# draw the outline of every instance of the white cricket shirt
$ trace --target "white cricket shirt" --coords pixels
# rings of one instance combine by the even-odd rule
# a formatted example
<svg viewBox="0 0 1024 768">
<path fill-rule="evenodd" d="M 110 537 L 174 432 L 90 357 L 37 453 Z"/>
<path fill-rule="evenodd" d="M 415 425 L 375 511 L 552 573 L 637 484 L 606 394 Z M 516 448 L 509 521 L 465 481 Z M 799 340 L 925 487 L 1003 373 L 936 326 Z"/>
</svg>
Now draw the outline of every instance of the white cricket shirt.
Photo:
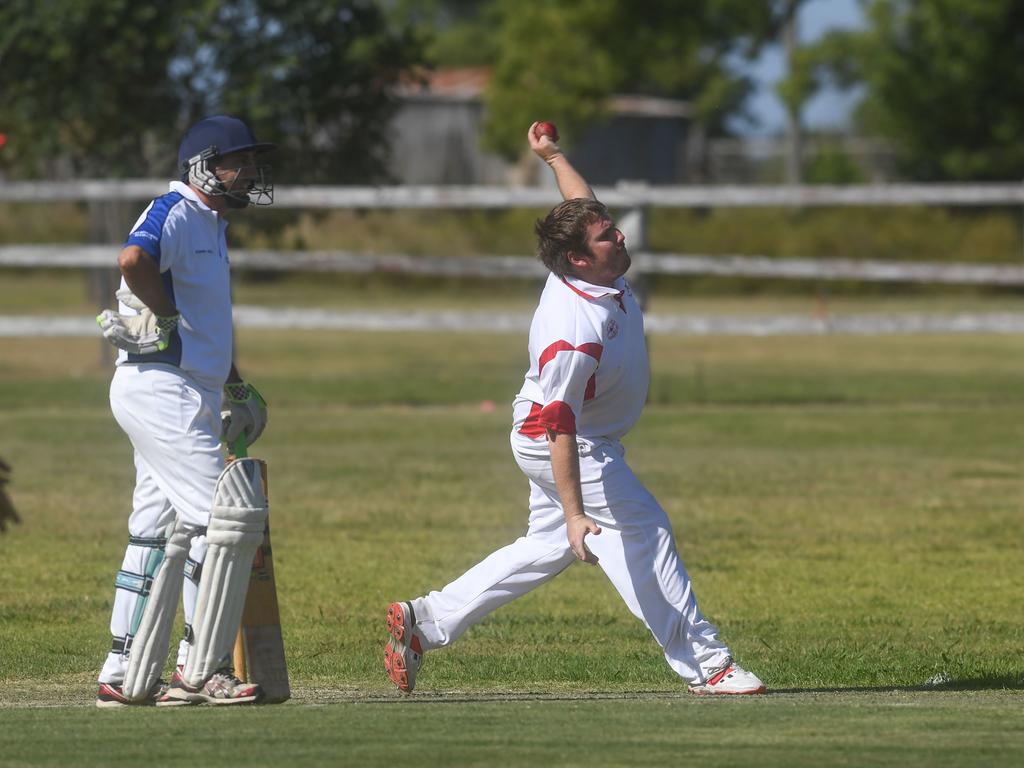
<svg viewBox="0 0 1024 768">
<path fill-rule="evenodd" d="M 125 244 L 138 246 L 157 262 L 166 288 L 181 316 L 180 322 L 168 348 L 162 352 L 141 355 L 119 352 L 117 364 L 161 363 L 177 366 L 207 388 L 220 390 L 229 372 L 233 357 L 233 342 L 230 270 L 225 234 L 227 220 L 204 204 L 189 186 L 179 181 L 172 181 L 169 192 L 153 200 L 136 222 Z M 119 311 L 123 314 L 134 314 L 133 310 L 121 304 Z"/>
<path fill-rule="evenodd" d="M 649 381 L 649 369 L 642 313 L 625 279 L 620 277 L 612 287 L 594 285 L 573 277 L 550 274 L 532 321 L 529 338 L 530 366 L 513 406 L 514 430 L 527 437 L 541 438 L 548 429 L 589 439 L 621 439 L 638 420 L 647 396 Z"/>
</svg>

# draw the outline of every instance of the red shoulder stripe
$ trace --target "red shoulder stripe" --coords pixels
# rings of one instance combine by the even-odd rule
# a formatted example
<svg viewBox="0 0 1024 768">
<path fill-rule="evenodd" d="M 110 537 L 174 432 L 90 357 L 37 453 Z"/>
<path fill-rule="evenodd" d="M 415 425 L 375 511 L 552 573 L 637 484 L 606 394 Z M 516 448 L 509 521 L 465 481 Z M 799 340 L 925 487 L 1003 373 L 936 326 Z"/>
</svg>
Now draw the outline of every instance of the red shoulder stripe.
<svg viewBox="0 0 1024 768">
<path fill-rule="evenodd" d="M 548 346 L 541 354 L 539 358 L 539 367 L 538 374 L 542 372 L 547 363 L 554 359 L 559 352 L 568 351 L 579 351 L 592 357 L 599 362 L 604 348 L 601 344 L 592 342 L 583 344 L 577 347 L 564 340 L 559 340 Z"/>
</svg>

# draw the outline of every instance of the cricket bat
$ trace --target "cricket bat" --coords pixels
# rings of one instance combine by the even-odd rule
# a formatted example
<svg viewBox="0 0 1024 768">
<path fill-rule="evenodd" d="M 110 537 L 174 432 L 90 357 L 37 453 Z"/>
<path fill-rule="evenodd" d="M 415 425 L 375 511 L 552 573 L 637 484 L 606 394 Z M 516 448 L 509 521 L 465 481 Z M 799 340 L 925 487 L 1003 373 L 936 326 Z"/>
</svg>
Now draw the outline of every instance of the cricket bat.
<svg viewBox="0 0 1024 768">
<path fill-rule="evenodd" d="M 282 634 L 274 570 L 268 517 L 263 539 L 254 556 L 247 594 L 233 655 L 235 674 L 242 681 L 259 683 L 264 691 L 264 703 L 280 703 L 290 698 L 290 687 Z M 234 457 L 241 458 L 248 456 L 244 434 L 231 446 Z M 260 461 L 264 490 L 269 498 L 266 463 Z"/>
</svg>

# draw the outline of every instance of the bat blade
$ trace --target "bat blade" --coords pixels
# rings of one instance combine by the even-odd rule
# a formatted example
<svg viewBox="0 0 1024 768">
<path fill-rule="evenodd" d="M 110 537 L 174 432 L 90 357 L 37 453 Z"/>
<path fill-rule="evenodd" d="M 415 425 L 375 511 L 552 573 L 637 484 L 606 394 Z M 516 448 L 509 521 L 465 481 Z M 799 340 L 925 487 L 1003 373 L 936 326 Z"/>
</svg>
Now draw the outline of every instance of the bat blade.
<svg viewBox="0 0 1024 768">
<path fill-rule="evenodd" d="M 268 517 L 262 541 L 254 557 L 244 609 L 234 651 L 235 674 L 240 680 L 259 683 L 264 691 L 266 703 L 280 703 L 290 698 L 290 685 L 282 633 Z M 268 486 L 265 462 L 261 462 L 265 492 Z"/>
</svg>

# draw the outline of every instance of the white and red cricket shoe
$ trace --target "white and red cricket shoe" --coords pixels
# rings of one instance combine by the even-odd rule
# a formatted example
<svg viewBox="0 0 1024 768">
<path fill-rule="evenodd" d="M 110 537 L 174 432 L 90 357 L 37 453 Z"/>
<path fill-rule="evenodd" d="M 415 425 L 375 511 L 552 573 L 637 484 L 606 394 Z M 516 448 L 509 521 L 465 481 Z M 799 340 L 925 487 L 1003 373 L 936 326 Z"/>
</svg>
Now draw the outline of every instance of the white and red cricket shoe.
<svg viewBox="0 0 1024 768">
<path fill-rule="evenodd" d="M 97 708 L 117 708 L 131 706 L 153 706 L 166 692 L 169 684 L 163 680 L 158 680 L 145 698 L 136 701 L 130 700 L 124 696 L 122 685 L 111 683 L 100 683 L 96 701 Z"/>
<path fill-rule="evenodd" d="M 746 695 L 763 694 L 767 691 L 765 684 L 754 674 L 745 670 L 728 657 L 724 664 L 711 672 L 705 682 L 688 686 L 691 693 L 699 695 Z"/>
<path fill-rule="evenodd" d="M 235 677 L 232 669 L 225 668 L 213 673 L 202 685 L 195 687 L 189 685 L 184 681 L 179 667 L 176 672 L 165 694 L 158 699 L 156 703 L 160 707 L 207 703 L 216 705 L 253 704 L 262 700 L 264 693 L 259 684 L 244 682 Z"/>
<path fill-rule="evenodd" d="M 404 693 L 413 691 L 417 672 L 422 662 L 423 652 L 419 637 L 414 632 L 415 621 L 411 605 L 407 602 L 397 602 L 390 605 L 387 612 L 386 623 L 388 631 L 391 636 L 384 649 L 384 666 L 390 680 Z"/>
</svg>

